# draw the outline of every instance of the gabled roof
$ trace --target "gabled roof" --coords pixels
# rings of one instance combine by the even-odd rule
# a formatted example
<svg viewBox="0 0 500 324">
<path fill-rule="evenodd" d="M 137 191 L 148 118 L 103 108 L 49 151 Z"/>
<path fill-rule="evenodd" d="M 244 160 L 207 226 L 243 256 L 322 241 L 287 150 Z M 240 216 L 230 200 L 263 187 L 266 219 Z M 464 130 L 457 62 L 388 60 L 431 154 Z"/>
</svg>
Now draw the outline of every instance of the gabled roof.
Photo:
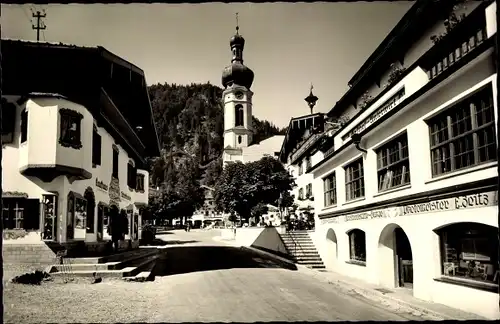
<svg viewBox="0 0 500 324">
<path fill-rule="evenodd" d="M 298 121 L 305 120 L 313 118 L 322 117 L 324 117 L 325 113 L 315 113 L 313 114 L 305 115 L 297 117 L 291 118 L 285 135 L 280 150 L 280 158 L 281 160 L 286 159 L 285 155 L 287 154 L 286 149 L 288 145 L 291 140 L 294 140 L 293 136 L 296 131 L 294 127 L 294 123 Z"/>
<path fill-rule="evenodd" d="M 48 42 L 36 42 L 8 39 L 2 39 L 1 44 L 2 55 L 3 95 L 17 95 L 25 97 L 31 93 L 56 93 L 66 97 L 70 100 L 83 105 L 92 112 L 97 120 L 102 112 L 100 104 L 102 88 L 109 95 L 119 112 L 120 118 L 124 118 L 135 132 L 137 126 L 141 126 L 142 130 L 138 135 L 147 150 L 141 154 L 149 156 L 159 155 L 160 146 L 153 118 L 152 110 L 143 70 L 100 46 L 90 47 Z M 21 75 L 30 77 L 19 77 Z"/>
<path fill-rule="evenodd" d="M 329 118 L 339 114 L 349 105 L 353 103 L 366 89 L 369 86 L 396 61 L 404 59 L 405 54 L 410 48 L 414 44 L 415 40 L 423 36 L 425 32 L 439 20 L 446 16 L 454 5 L 454 1 L 448 0 L 417 0 L 414 4 L 385 38 L 355 74 L 348 83 L 350 88 L 328 113 Z"/>
</svg>

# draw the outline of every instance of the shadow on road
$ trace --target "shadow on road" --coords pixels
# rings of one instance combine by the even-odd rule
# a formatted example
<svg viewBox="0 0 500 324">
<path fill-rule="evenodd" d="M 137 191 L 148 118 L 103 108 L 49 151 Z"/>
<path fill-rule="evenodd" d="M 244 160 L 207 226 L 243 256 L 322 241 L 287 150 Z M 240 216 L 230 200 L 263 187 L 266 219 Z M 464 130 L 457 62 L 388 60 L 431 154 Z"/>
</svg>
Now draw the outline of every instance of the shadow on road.
<svg viewBox="0 0 500 324">
<path fill-rule="evenodd" d="M 148 244 L 145 244 L 144 242 L 144 246 L 158 246 L 175 245 L 179 245 L 191 243 L 196 243 L 200 241 L 192 240 L 188 240 L 184 241 L 178 240 L 164 240 L 156 238 L 153 241 Z"/>
<path fill-rule="evenodd" d="M 156 235 L 166 235 L 175 234 L 171 231 L 173 230 L 157 230 L 156 233 Z"/>
<path fill-rule="evenodd" d="M 152 271 L 155 276 L 163 276 L 204 271 L 238 268 L 277 268 L 291 270 L 298 270 L 294 264 L 267 257 L 249 250 L 235 247 L 207 246 L 186 246 L 184 247 L 172 247 L 167 249 L 161 254 Z"/>
</svg>

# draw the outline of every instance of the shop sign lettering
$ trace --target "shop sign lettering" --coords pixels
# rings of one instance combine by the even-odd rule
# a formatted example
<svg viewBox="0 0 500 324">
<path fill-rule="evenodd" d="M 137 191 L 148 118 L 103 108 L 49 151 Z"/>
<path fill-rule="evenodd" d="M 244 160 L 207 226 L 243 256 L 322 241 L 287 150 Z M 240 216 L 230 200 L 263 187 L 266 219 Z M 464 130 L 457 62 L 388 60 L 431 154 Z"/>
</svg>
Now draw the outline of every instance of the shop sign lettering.
<svg viewBox="0 0 500 324">
<path fill-rule="evenodd" d="M 96 179 L 96 187 L 105 191 L 108 191 L 108 186 L 102 181 L 100 181 L 97 177 Z"/>
<path fill-rule="evenodd" d="M 458 196 L 453 198 L 433 201 L 426 203 L 417 204 L 405 206 L 403 208 L 403 215 L 418 214 L 444 211 L 457 210 L 461 210 L 473 208 L 492 206 L 498 205 L 498 191 L 491 191 L 493 192 L 488 192 L 469 195 Z"/>
<path fill-rule="evenodd" d="M 390 218 L 397 217 L 401 215 L 401 208 L 399 207 L 392 207 L 394 208 L 389 208 L 377 210 L 374 210 L 366 212 L 355 214 L 348 215 L 344 216 L 344 220 L 345 222 L 358 220 L 375 219 L 386 218 Z"/>
<path fill-rule="evenodd" d="M 121 195 L 121 197 L 127 200 L 131 200 L 131 197 L 124 192 L 122 190 Z"/>
<path fill-rule="evenodd" d="M 388 218 L 392 218 L 402 216 L 437 212 L 468 209 L 475 208 L 493 206 L 498 205 L 498 191 L 492 191 L 469 195 L 458 196 L 452 198 L 432 201 L 424 203 L 414 204 L 399 207 L 395 207 L 358 213 L 343 216 L 338 216 L 321 220 L 321 224 L 337 224 L 341 222 L 347 222 L 351 221 L 375 219 Z"/>
</svg>

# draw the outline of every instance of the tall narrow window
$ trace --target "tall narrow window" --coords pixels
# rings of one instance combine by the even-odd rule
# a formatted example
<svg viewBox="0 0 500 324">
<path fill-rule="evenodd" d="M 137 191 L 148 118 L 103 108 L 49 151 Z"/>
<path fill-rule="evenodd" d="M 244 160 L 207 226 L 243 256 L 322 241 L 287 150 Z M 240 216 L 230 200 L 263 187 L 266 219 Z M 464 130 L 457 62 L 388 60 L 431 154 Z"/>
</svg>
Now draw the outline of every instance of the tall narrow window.
<svg viewBox="0 0 500 324">
<path fill-rule="evenodd" d="M 299 165 L 299 169 L 298 174 L 299 176 L 303 174 L 303 161 L 299 161 L 298 163 Z"/>
<path fill-rule="evenodd" d="M 235 126 L 244 126 L 244 112 L 243 107 L 241 104 L 237 104 L 235 107 L 235 118 L 236 118 L 235 122 Z"/>
<path fill-rule="evenodd" d="M 145 178 L 143 174 L 137 174 L 136 179 L 136 191 L 140 192 L 144 192 L 144 180 Z"/>
<path fill-rule="evenodd" d="M 348 201 L 359 198 L 364 197 L 365 192 L 364 183 L 363 161 L 362 158 L 350 164 L 345 168 L 346 182 L 346 201 Z"/>
<path fill-rule="evenodd" d="M 28 123 L 28 112 L 25 108 L 21 113 L 21 143 L 23 143 L 27 141 Z"/>
<path fill-rule="evenodd" d="M 129 161 L 129 163 L 127 165 L 127 183 L 129 188 L 131 189 L 135 189 L 136 187 L 137 174 L 137 170 L 131 161 Z"/>
<path fill-rule="evenodd" d="M 12 103 L 8 102 L 6 99 L 2 98 L 1 103 L 2 114 L 1 123 L 2 128 L 1 133 L 2 143 L 5 144 L 12 143 L 15 129 L 16 113 L 16 106 Z"/>
<path fill-rule="evenodd" d="M 405 185 L 410 183 L 409 161 L 408 154 L 408 144 L 407 135 L 406 133 L 384 145 L 376 151 L 377 156 L 378 178 L 378 187 L 379 191 L 383 191 L 389 189 Z"/>
<path fill-rule="evenodd" d="M 311 157 L 309 156 L 307 156 L 305 160 L 306 164 L 306 171 L 311 168 Z"/>
<path fill-rule="evenodd" d="M 93 137 L 92 156 L 92 162 L 94 167 L 98 166 L 96 165 L 101 165 L 101 137 L 98 133 L 96 129 L 94 129 L 93 132 Z"/>
<path fill-rule="evenodd" d="M 302 200 L 304 199 L 304 192 L 303 188 L 300 188 L 299 191 L 299 199 Z"/>
<path fill-rule="evenodd" d="M 113 145 L 113 149 L 112 168 L 112 176 L 117 179 L 118 179 L 119 169 L 119 164 L 118 162 L 119 158 L 119 154 L 118 147 L 114 146 Z"/>
<path fill-rule="evenodd" d="M 70 147 L 75 149 L 79 149 L 82 147 L 81 138 L 81 120 L 83 119 L 83 115 L 75 111 L 68 109 L 62 108 L 59 110 L 60 116 L 60 133 L 59 142 L 62 146 L 66 147 Z"/>
<path fill-rule="evenodd" d="M 468 98 L 456 104 L 452 107 L 429 121 L 432 167 L 432 175 L 436 176 L 472 167 L 479 164 L 497 160 L 497 146 L 495 130 L 493 99 L 491 84 L 484 88 Z"/>
<path fill-rule="evenodd" d="M 312 185 L 310 182 L 306 187 L 306 198 L 308 199 L 313 197 L 312 190 Z"/>
<path fill-rule="evenodd" d="M 337 201 L 336 183 L 336 179 L 335 172 L 334 172 L 323 179 L 324 185 L 324 206 L 327 207 L 331 206 L 336 205 Z"/>
</svg>

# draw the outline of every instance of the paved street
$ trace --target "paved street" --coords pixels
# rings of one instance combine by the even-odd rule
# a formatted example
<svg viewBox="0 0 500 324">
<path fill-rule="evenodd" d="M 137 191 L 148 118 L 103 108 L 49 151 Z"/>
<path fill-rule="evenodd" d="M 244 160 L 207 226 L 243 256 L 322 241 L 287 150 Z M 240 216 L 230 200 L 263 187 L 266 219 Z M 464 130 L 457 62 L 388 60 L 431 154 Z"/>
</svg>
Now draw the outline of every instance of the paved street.
<svg viewBox="0 0 500 324">
<path fill-rule="evenodd" d="M 219 231 L 199 232 L 174 231 L 170 234 L 157 235 L 166 243 L 163 255 L 153 270 L 157 276 L 154 282 L 136 283 L 119 280 L 106 280 L 99 284 L 43 284 L 39 286 L 31 286 L 8 284 L 4 291 L 4 321 L 14 323 L 37 322 L 180 322 L 203 322 L 308 321 L 365 320 L 419 320 L 423 319 L 407 313 L 397 313 L 352 291 L 345 290 L 341 291 L 309 274 L 293 270 L 294 266 L 283 269 L 284 264 L 254 252 L 213 241 L 212 237 Z"/>
<path fill-rule="evenodd" d="M 163 285 L 179 285 L 183 287 L 183 291 L 176 299 L 177 310 L 188 305 L 196 305 L 192 314 L 187 315 L 191 321 L 301 321 L 338 320 L 393 320 L 422 319 L 408 314 L 396 314 L 375 304 L 355 293 L 348 294 L 340 292 L 311 276 L 291 269 L 284 269 L 282 263 L 249 251 L 229 246 L 221 242 L 215 242 L 212 238 L 220 233 L 216 231 L 174 231 L 170 234 L 158 236 L 161 240 L 183 242 L 187 243 L 167 248 L 166 258 L 160 262 L 155 270 L 157 276 L 156 283 Z M 162 320 L 160 313 L 157 319 Z"/>
</svg>

